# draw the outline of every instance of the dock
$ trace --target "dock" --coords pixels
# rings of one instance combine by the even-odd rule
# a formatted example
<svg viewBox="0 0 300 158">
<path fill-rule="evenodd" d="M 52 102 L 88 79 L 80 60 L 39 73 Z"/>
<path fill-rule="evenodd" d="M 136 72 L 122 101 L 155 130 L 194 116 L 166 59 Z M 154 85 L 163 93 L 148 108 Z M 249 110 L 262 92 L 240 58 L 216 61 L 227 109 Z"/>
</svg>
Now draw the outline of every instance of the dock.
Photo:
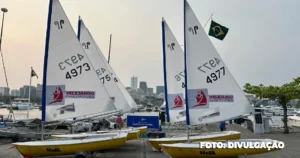
<svg viewBox="0 0 300 158">
<path fill-rule="evenodd" d="M 233 130 L 242 132 L 242 139 L 273 139 L 279 140 L 285 142 L 285 148 L 281 150 L 274 152 L 264 154 L 245 156 L 241 156 L 238 158 L 299 158 L 300 144 L 300 132 L 292 132 L 289 134 L 283 134 L 280 132 L 273 132 L 266 134 L 262 135 L 253 133 L 244 128 L 237 125 L 227 125 L 228 130 Z M 162 152 L 158 151 L 153 151 L 151 146 L 147 142 L 147 138 L 139 138 L 141 139 L 128 141 L 126 145 L 118 148 L 107 150 L 101 153 L 97 153 L 97 154 L 93 156 L 89 156 L 89 158 L 128 158 L 126 157 L 135 158 L 169 158 L 171 157 Z M 0 140 L 0 153 L 1 153 L 0 157 L 7 158 L 20 158 L 18 151 L 12 147 L 11 143 L 13 143 L 8 140 Z M 216 126 L 208 126 L 201 128 L 203 132 L 209 131 L 213 132 L 218 130 L 214 129 Z M 176 135 L 183 134 L 186 130 L 172 130 L 172 134 Z M 75 158 L 74 154 L 69 156 L 63 156 L 51 157 L 54 158 Z M 49 156 L 45 158 L 50 158 Z"/>
<path fill-rule="evenodd" d="M 40 130 L 34 130 L 30 129 L 27 127 L 14 127 L 9 126 L 7 127 L 0 128 L 0 137 L 3 138 L 7 139 L 11 139 L 14 141 L 23 141 L 37 140 L 41 140 L 42 135 Z M 61 134 L 67 134 L 70 132 L 67 130 L 45 130 L 44 134 L 44 138 L 47 139 L 49 139 L 51 135 L 56 134 L 56 135 Z"/>
</svg>

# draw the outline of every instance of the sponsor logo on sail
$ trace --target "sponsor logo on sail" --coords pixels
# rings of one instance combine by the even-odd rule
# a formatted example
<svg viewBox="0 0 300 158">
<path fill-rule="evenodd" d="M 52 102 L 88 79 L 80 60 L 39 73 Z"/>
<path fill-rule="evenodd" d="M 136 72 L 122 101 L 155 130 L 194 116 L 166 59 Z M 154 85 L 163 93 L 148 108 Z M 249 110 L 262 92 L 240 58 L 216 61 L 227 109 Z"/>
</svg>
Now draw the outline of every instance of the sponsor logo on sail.
<svg viewBox="0 0 300 158">
<path fill-rule="evenodd" d="M 46 96 L 47 96 L 46 99 L 47 105 L 65 105 L 65 100 L 66 98 L 70 98 L 77 99 L 75 98 L 81 99 L 79 98 L 86 99 L 95 99 L 95 91 L 66 91 L 65 85 L 48 85 L 46 89 L 47 89 Z"/>
<path fill-rule="evenodd" d="M 206 106 L 207 104 L 207 99 L 205 93 L 201 90 L 199 90 L 197 95 L 195 96 L 196 98 L 197 104 L 192 107 L 202 106 Z"/>
<path fill-rule="evenodd" d="M 178 108 L 182 108 L 183 107 L 183 103 L 182 98 L 178 95 L 174 98 L 174 102 L 175 106 L 171 108 L 173 109 Z"/>
<path fill-rule="evenodd" d="M 209 95 L 208 90 L 209 89 L 190 89 L 188 90 L 189 108 L 208 108 L 210 102 L 234 102 L 234 95 L 221 94 L 217 94 Z"/>
<path fill-rule="evenodd" d="M 189 104 L 189 108 L 193 109 L 196 108 L 209 108 L 209 100 L 208 89 L 188 89 L 188 94 L 187 92 Z"/>
<path fill-rule="evenodd" d="M 61 88 L 60 87 L 56 87 L 56 89 L 53 93 L 53 101 L 48 104 L 51 104 L 61 102 L 63 101 L 63 93 Z"/>
<path fill-rule="evenodd" d="M 209 95 L 209 99 L 211 99 L 208 101 L 213 102 L 234 102 L 234 96 L 232 95 Z"/>
<path fill-rule="evenodd" d="M 93 91 L 66 91 L 66 98 L 79 98 L 94 99 L 95 97 L 95 92 Z"/>
<path fill-rule="evenodd" d="M 179 93 L 175 94 L 168 94 L 168 104 L 169 110 L 180 110 L 184 109 L 184 104 L 183 93 Z"/>
<path fill-rule="evenodd" d="M 46 89 L 46 97 L 47 95 L 46 99 L 47 105 L 64 105 L 65 99 L 65 94 L 64 96 L 65 89 L 65 85 L 48 85 Z"/>
</svg>

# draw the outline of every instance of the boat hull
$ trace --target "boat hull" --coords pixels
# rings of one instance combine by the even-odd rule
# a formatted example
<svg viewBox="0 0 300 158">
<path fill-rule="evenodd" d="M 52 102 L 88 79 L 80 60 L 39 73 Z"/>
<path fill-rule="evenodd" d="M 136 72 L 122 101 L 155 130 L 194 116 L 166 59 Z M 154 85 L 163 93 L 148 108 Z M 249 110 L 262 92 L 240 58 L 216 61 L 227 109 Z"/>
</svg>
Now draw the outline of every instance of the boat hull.
<svg viewBox="0 0 300 158">
<path fill-rule="evenodd" d="M 75 134 L 59 135 L 51 135 L 51 138 L 56 139 L 62 139 L 60 138 L 67 139 L 79 139 L 92 138 L 96 138 L 111 137 L 115 136 L 119 133 L 103 133 L 99 134 L 93 133 L 84 133 L 80 134 Z"/>
<path fill-rule="evenodd" d="M 205 134 L 201 134 L 197 136 L 190 136 L 190 141 L 193 142 L 203 141 L 212 140 L 233 140 L 240 139 L 241 135 L 241 133 L 240 132 L 232 131 L 227 131 L 225 132 L 213 132 L 217 134 L 215 135 L 209 136 L 209 133 Z M 183 137 L 173 137 L 169 139 L 163 138 L 153 139 L 149 139 L 148 141 L 152 146 L 154 148 L 157 150 L 161 150 L 161 148 L 159 144 L 169 144 L 182 143 L 187 142 L 187 136 Z M 219 133 L 220 133 L 220 135 L 216 135 Z"/>
<path fill-rule="evenodd" d="M 127 133 L 127 140 L 130 140 L 139 139 L 140 135 L 140 131 L 138 130 L 123 130 L 119 131 L 115 130 L 113 131 L 97 131 L 97 133 L 89 133 L 75 134 L 57 135 L 52 135 L 50 136 L 54 139 L 63 138 L 77 139 L 94 138 L 108 137 L 113 135 L 117 135 L 119 133 Z M 107 132 L 108 133 L 103 133 L 103 132 Z"/>
<path fill-rule="evenodd" d="M 139 139 L 140 135 L 140 131 L 136 130 L 138 131 L 132 131 L 128 132 L 127 139 L 128 140 L 130 140 Z"/>
<path fill-rule="evenodd" d="M 170 157 L 175 158 L 193 158 L 206 157 L 204 158 L 213 157 L 235 157 L 241 155 L 252 155 L 266 153 L 275 151 L 280 149 L 269 149 L 271 150 L 265 149 L 246 148 L 232 149 L 226 148 L 220 149 L 212 148 L 208 149 L 204 148 L 199 148 L 200 144 L 195 144 L 198 146 L 194 147 L 180 147 L 180 145 L 175 144 L 171 144 L 175 146 L 169 146 L 166 144 L 161 144 L 161 147 L 163 151 L 167 153 Z"/>
<path fill-rule="evenodd" d="M 138 130 L 139 130 L 141 135 L 148 133 L 147 132 L 147 126 L 142 126 L 144 127 L 138 127 L 133 129 Z"/>
<path fill-rule="evenodd" d="M 127 140 L 126 136 L 122 137 L 114 138 L 109 139 L 96 141 L 86 142 L 83 143 L 78 140 L 77 141 L 77 143 L 69 144 L 60 144 L 52 145 L 54 144 L 48 145 L 47 144 L 41 145 L 28 145 L 24 144 L 24 145 L 16 143 L 13 143 L 14 147 L 25 157 L 36 157 L 49 156 L 68 155 L 72 155 L 77 153 L 81 151 L 97 151 L 102 150 L 109 149 L 125 145 Z M 67 140 L 60 140 L 61 142 L 65 141 L 69 141 Z M 72 141 L 76 141 L 77 140 L 70 140 Z M 90 139 L 94 139 L 92 138 L 87 138 Z"/>
</svg>

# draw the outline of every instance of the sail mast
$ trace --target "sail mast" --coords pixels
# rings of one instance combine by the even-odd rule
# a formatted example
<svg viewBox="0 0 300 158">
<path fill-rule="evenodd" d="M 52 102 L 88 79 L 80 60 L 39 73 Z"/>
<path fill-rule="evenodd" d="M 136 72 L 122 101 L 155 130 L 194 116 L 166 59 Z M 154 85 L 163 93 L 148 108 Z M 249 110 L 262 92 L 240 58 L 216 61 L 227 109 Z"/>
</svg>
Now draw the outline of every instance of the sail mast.
<svg viewBox="0 0 300 158">
<path fill-rule="evenodd" d="M 167 70 L 166 63 L 166 58 L 165 41 L 165 21 L 163 17 L 162 20 L 162 40 L 163 56 L 163 63 L 164 79 L 164 83 L 165 87 L 164 85 L 165 95 L 165 110 L 167 115 L 168 129 L 167 133 L 169 133 L 170 121 L 169 106 L 168 102 L 168 98 L 167 81 L 167 75 L 166 70 L 167 72 L 166 68 Z"/>
<path fill-rule="evenodd" d="M 188 103 L 189 103 L 188 99 L 187 86 L 188 88 L 187 78 L 188 74 L 187 73 L 187 67 L 186 50 L 186 0 L 184 0 L 184 66 L 185 78 L 184 76 L 185 80 L 185 91 L 186 107 L 186 118 L 187 132 L 187 136 L 188 142 L 190 142 L 189 135 L 190 121 L 189 112 L 189 108 Z"/>
<path fill-rule="evenodd" d="M 53 0 L 49 0 L 48 18 L 47 23 L 46 39 L 45 46 L 44 64 L 43 73 L 43 78 L 42 101 L 42 114 L 41 131 L 41 140 L 44 140 L 44 125 L 46 117 L 45 118 L 46 110 L 46 94 L 47 76 L 48 58 L 48 54 L 49 46 L 50 34 L 51 22 L 52 8 Z"/>
<path fill-rule="evenodd" d="M 111 50 L 111 46 L 112 34 L 110 34 L 110 40 L 109 47 L 108 60 L 108 64 L 110 61 L 110 56 Z"/>
</svg>

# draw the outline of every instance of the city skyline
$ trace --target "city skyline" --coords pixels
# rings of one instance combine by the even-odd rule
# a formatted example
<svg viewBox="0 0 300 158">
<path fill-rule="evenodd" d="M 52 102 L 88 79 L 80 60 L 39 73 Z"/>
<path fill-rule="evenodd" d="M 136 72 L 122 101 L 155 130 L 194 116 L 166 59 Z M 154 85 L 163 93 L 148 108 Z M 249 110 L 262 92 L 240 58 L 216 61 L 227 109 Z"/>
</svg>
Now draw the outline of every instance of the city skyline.
<svg viewBox="0 0 300 158">
<path fill-rule="evenodd" d="M 13 89 L 9 89 L 8 91 L 12 97 L 13 96 L 24 98 L 28 97 L 29 85 L 24 85 L 18 88 Z M 31 94 L 34 98 L 36 96 L 41 98 L 42 88 L 42 84 L 39 84 L 39 83 L 35 85 L 31 85 L 32 89 L 30 90 L 35 92 L 31 92 Z M 153 87 L 146 87 L 146 92 L 143 89 L 144 93 L 148 93 L 158 94 L 157 92 L 158 86 L 160 89 L 165 86 L 157 85 Z M 125 85 L 126 89 L 137 90 L 141 89 L 141 87 L 139 86 L 136 87 L 136 89 L 132 89 L 132 85 L 130 86 L 126 86 Z M 2 93 L 6 94 L 4 92 L 7 87 L 0 87 L 0 95 L 2 95 Z M 136 76 L 131 77 L 131 78 L 135 78 L 136 83 L 138 81 L 138 77 Z M 141 81 L 138 83 L 146 83 L 147 86 L 147 81 Z M 158 91 L 162 91 L 163 94 L 164 92 L 165 91 L 160 90 Z M 28 90 L 24 90 L 25 87 Z M 130 83 L 133 84 L 133 82 Z M 25 97 L 22 97 L 23 96 Z"/>
<path fill-rule="evenodd" d="M 297 38 L 300 34 L 300 31 L 293 29 L 300 26 L 300 24 L 296 19 L 300 12 L 296 6 L 300 6 L 300 1 L 295 0 L 285 1 L 234 0 L 230 1 L 206 0 L 188 0 L 203 27 L 209 17 L 213 13 L 213 19 L 229 28 L 229 33 L 224 41 L 219 41 L 211 38 L 212 42 L 220 54 L 233 76 L 241 87 L 247 82 L 254 84 L 261 84 L 282 85 L 300 74 L 296 71 L 292 71 L 297 64 L 300 56 L 297 50 Z M 161 17 L 165 18 L 180 44 L 183 44 L 183 6 L 182 0 L 121 0 L 117 1 L 91 0 L 87 3 L 82 0 L 61 2 L 73 27 L 77 28 L 78 14 L 84 19 L 96 41 L 107 58 L 109 35 L 113 33 L 112 45 L 111 64 L 115 72 L 125 86 L 129 86 L 130 77 L 133 73 L 142 80 L 146 80 L 149 87 L 154 87 L 158 85 L 163 85 L 163 76 L 161 38 Z M 31 65 L 40 77 L 32 80 L 32 84 L 42 83 L 44 54 L 48 1 L 33 0 L 25 1 L 2 0 L 1 7 L 6 7 L 8 11 L 5 16 L 5 20 L 2 47 L 10 89 L 16 89 L 29 83 L 30 69 Z M 2 65 L 0 71 L 0 86 L 6 86 Z M 285 72 L 285 75 L 278 75 L 278 72 Z M 40 6 L 33 9 L 27 9 L 33 6 Z"/>
</svg>

